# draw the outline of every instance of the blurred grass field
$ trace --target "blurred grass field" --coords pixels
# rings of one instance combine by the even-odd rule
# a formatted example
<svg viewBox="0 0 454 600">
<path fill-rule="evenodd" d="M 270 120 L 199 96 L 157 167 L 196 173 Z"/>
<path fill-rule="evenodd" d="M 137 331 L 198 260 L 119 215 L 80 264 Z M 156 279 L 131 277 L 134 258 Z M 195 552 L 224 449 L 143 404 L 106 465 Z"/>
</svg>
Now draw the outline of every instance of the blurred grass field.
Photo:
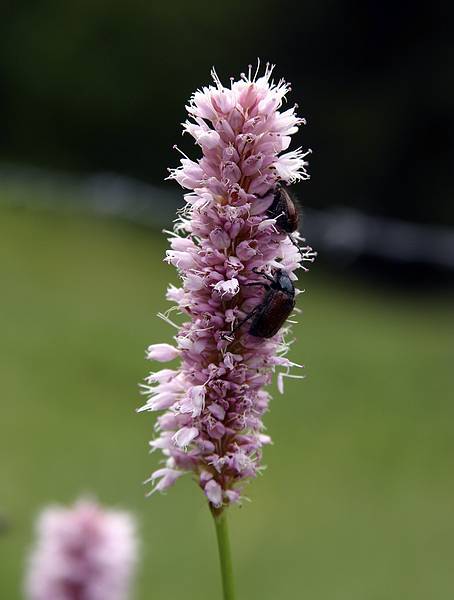
<svg viewBox="0 0 454 600">
<path fill-rule="evenodd" d="M 364 600 L 447 600 L 454 597 L 454 485 L 453 386 L 454 324 L 452 298 L 411 293 L 400 295 L 322 276 L 316 267 L 303 279 L 307 293 L 298 299 L 305 313 L 295 330 L 294 361 L 306 363 L 306 381 L 288 381 L 285 396 L 275 395 L 266 423 L 275 443 L 266 452 L 267 472 L 247 489 L 252 502 L 230 512 L 239 599 Z M 153 415 L 136 415 L 134 409 L 142 403 L 136 386 L 150 367 L 143 359 L 145 346 L 154 341 L 171 341 L 172 330 L 154 315 L 167 306 L 163 295 L 174 270 L 162 262 L 166 242 L 161 234 L 122 222 L 4 207 L 0 208 L 1 346 L 0 511 L 9 521 L 9 529 L 0 536 L 0 600 L 19 600 L 25 555 L 32 538 L 32 521 L 42 506 L 50 502 L 70 502 L 81 493 L 95 494 L 101 502 L 134 510 L 141 524 L 142 557 L 135 599 L 215 599 L 221 596 L 213 527 L 203 497 L 189 478 L 182 478 L 167 495 L 145 499 L 142 484 L 160 457 L 148 454 L 147 441 L 153 436 Z"/>
</svg>

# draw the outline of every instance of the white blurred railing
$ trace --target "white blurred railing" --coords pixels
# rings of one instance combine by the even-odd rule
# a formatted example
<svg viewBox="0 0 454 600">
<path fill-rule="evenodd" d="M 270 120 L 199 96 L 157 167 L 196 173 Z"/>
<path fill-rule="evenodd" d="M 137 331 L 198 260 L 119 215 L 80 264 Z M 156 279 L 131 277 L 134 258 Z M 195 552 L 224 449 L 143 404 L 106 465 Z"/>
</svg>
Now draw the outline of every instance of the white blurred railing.
<svg viewBox="0 0 454 600">
<path fill-rule="evenodd" d="M 109 173 L 81 176 L 53 173 L 39 168 L 27 168 L 2 164 L 0 168 L 0 202 L 34 208 L 48 208 L 76 212 L 85 212 L 120 218 L 152 227 L 168 227 L 174 218 L 177 208 L 183 204 L 183 191 L 170 184 L 158 187 L 123 176 Z M 402 264 L 420 264 L 454 272 L 454 228 L 428 224 L 424 225 L 372 216 L 348 208 L 336 207 L 328 210 L 303 208 L 302 230 L 307 241 L 327 258 L 351 262 L 363 257 L 370 257 Z"/>
</svg>

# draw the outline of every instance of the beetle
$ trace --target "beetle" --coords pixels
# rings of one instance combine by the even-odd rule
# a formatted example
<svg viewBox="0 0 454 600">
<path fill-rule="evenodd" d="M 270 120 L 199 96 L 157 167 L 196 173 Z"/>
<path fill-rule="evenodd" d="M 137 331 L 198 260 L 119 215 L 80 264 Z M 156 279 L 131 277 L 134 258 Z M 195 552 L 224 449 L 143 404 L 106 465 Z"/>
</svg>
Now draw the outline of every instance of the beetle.
<svg viewBox="0 0 454 600">
<path fill-rule="evenodd" d="M 295 242 L 290 235 L 298 230 L 299 220 L 299 216 L 295 198 L 291 194 L 286 187 L 279 184 L 274 189 L 273 201 L 267 211 L 269 217 L 276 219 L 276 226 L 280 232 L 289 234 L 290 238 L 294 244 Z"/>
<path fill-rule="evenodd" d="M 298 202 L 295 196 L 291 194 L 287 187 L 283 187 L 281 184 L 277 184 L 273 193 L 274 194 L 272 203 L 267 210 L 267 215 L 276 220 L 275 225 L 279 232 L 287 234 L 289 239 L 299 252 L 302 259 L 307 261 L 305 249 L 301 247 L 292 235 L 298 230 L 299 218 Z"/>
<path fill-rule="evenodd" d="M 295 289 L 292 281 L 288 273 L 285 270 L 277 269 L 273 277 L 257 270 L 253 271 L 267 279 L 271 283 L 258 282 L 254 282 L 244 285 L 251 286 L 263 286 L 266 290 L 263 300 L 232 330 L 235 331 L 241 327 L 244 323 L 252 319 L 248 334 L 261 338 L 270 338 L 277 334 L 295 307 Z"/>
</svg>

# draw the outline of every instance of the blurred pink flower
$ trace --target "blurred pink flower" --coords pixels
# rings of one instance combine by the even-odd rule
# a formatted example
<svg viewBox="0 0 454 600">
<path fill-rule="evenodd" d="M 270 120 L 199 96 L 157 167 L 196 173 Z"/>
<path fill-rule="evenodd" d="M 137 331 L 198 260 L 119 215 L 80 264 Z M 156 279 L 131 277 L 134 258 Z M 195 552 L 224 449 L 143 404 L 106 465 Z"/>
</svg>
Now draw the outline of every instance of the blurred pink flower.
<svg viewBox="0 0 454 600">
<path fill-rule="evenodd" d="M 160 449 L 166 457 L 166 466 L 155 472 L 148 481 L 155 485 L 152 491 L 164 491 L 186 472 L 194 473 L 212 507 L 217 509 L 239 500 L 244 482 L 256 475 L 260 468 L 263 445 L 270 443 L 270 437 L 263 434 L 262 416 L 268 408 L 269 394 L 262 388 L 271 382 L 274 370 L 280 369 L 279 389 L 289 368 L 296 365 L 285 356 L 289 348 L 285 335 L 289 329 L 288 323 L 270 339 L 251 335 L 248 325 L 240 326 L 241 322 L 263 302 L 265 291 L 258 283 L 284 272 L 290 291 L 303 261 L 313 261 L 314 252 L 298 244 L 303 241 L 295 231 L 292 241 L 277 222 L 283 214 L 273 215 L 269 210 L 280 186 L 307 179 L 305 156 L 301 149 L 287 152 L 292 136 L 305 121 L 295 115 L 295 107 L 280 111 L 283 100 L 290 87 L 282 80 L 276 83 L 271 80 L 273 68 L 266 67 L 265 74 L 258 78 L 250 73 L 224 87 L 213 70 L 214 86 L 205 87 L 194 93 L 187 108 L 190 119 L 184 125 L 184 131 L 190 134 L 202 151 L 202 157 L 196 162 L 185 156 L 169 176 L 191 191 L 185 197 L 186 203 L 175 225 L 166 260 L 177 268 L 182 281 L 182 287 L 169 286 L 167 297 L 188 320 L 176 328 L 175 345 L 153 344 L 148 348 L 147 358 L 158 361 L 180 359 L 179 367 L 151 373 L 142 387 L 148 401 L 139 411 L 167 410 L 157 420 L 158 437 L 150 442 L 152 450 Z M 169 311 L 163 318 L 172 324 Z"/>
<path fill-rule="evenodd" d="M 26 599 L 31 600 L 127 600 L 132 576 L 137 558 L 136 523 L 129 513 L 105 509 L 94 502 L 79 501 L 73 507 L 67 508 L 56 506 L 45 509 L 39 517 L 37 523 L 37 540 L 29 558 L 25 586 Z"/>
</svg>

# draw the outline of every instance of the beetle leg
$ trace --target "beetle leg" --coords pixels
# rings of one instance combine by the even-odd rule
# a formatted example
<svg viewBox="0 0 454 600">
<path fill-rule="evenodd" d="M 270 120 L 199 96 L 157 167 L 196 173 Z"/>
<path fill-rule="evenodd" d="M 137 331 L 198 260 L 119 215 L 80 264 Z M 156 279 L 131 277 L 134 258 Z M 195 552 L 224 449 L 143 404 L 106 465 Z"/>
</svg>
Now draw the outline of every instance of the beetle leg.
<svg viewBox="0 0 454 600">
<path fill-rule="evenodd" d="M 299 250 L 300 254 L 301 254 L 301 250 L 299 245 L 292 235 L 290 234 L 288 234 L 288 237 L 294 246 Z"/>
<path fill-rule="evenodd" d="M 258 305 L 241 321 L 235 325 L 233 329 L 228 333 L 232 334 L 235 333 L 238 329 L 242 327 L 242 325 L 252 318 L 261 307 L 261 305 Z M 229 335 L 222 334 L 222 339 L 229 339 Z M 231 338 L 231 341 L 233 341 L 233 338 Z"/>
<path fill-rule="evenodd" d="M 255 314 L 261 307 L 261 305 L 260 305 L 256 307 L 243 319 L 243 320 L 236 324 L 234 328 L 232 329 L 232 333 L 236 332 L 238 329 L 242 327 L 242 325 L 252 318 Z"/>
<path fill-rule="evenodd" d="M 264 277 L 269 281 L 272 283 L 274 283 L 274 278 L 267 274 L 259 270 L 255 267 L 251 270 L 255 273 Z"/>
<path fill-rule="evenodd" d="M 299 253 L 302 260 L 304 260 L 305 252 L 304 253 L 301 247 L 291 234 L 288 234 L 288 237 L 292 243 L 297 249 Z"/>
<path fill-rule="evenodd" d="M 260 286 L 263 287 L 268 290 L 270 289 L 270 287 L 267 283 L 261 282 L 250 282 L 252 283 L 243 284 L 244 287 L 256 286 Z"/>
</svg>

